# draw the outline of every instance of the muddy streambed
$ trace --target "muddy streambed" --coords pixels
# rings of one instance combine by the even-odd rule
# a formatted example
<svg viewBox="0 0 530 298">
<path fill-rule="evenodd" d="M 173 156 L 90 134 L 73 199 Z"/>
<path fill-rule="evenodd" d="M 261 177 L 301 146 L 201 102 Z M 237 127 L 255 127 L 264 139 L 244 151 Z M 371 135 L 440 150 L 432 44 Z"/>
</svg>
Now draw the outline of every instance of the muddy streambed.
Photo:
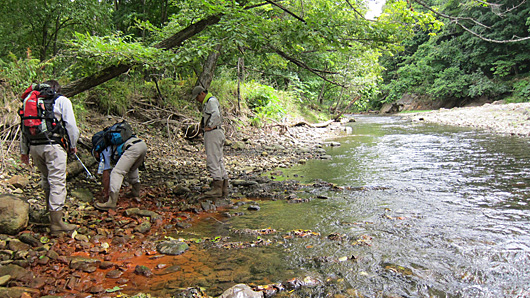
<svg viewBox="0 0 530 298">
<path fill-rule="evenodd" d="M 339 294 L 348 296 L 385 297 L 525 297 L 530 295 L 530 152 L 528 139 L 494 135 L 487 132 L 432 124 L 420 124 L 392 117 L 358 116 L 349 135 L 336 140 L 342 146 L 327 149 L 332 159 L 310 161 L 306 164 L 268 174 L 276 180 L 294 179 L 307 186 L 289 200 L 263 201 L 248 199 L 225 211 L 171 236 L 196 243 L 186 253 L 168 262 L 167 266 L 175 266 L 176 272 L 149 281 L 153 295 L 168 293 L 173 289 L 196 285 L 206 288 L 209 295 L 218 295 L 236 283 L 245 283 L 256 288 L 268 285 L 269 289 L 290 280 L 304 286 L 296 291 L 280 291 L 279 295 L 319 296 Z"/>
</svg>

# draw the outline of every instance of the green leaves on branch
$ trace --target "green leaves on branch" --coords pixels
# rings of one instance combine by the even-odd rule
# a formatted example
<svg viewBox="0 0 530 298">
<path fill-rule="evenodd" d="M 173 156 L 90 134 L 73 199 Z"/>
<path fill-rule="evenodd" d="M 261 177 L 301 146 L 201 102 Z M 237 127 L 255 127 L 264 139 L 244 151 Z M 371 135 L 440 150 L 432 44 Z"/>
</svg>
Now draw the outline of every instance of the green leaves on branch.
<svg viewBox="0 0 530 298">
<path fill-rule="evenodd" d="M 87 73 L 91 73 L 101 67 L 106 67 L 110 65 L 127 64 L 125 65 L 137 66 L 146 69 L 163 67 L 170 63 L 174 63 L 174 55 L 170 52 L 152 47 L 145 46 L 138 42 L 134 42 L 130 36 L 122 36 L 117 34 L 101 37 L 88 34 L 76 33 L 75 35 L 76 39 L 69 41 L 70 46 L 69 50 L 65 56 L 74 56 L 79 61 L 72 66 L 80 74 Z"/>
</svg>

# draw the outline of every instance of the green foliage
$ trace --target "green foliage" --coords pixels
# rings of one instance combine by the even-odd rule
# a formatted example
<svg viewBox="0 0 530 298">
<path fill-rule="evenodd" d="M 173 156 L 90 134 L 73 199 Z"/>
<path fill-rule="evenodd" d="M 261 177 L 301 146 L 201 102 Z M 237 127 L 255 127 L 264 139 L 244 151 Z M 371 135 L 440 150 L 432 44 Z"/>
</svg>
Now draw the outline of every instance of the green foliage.
<svg viewBox="0 0 530 298">
<path fill-rule="evenodd" d="M 269 86 L 263 85 L 253 82 L 252 82 L 246 86 L 254 86 L 246 93 L 246 102 L 248 107 L 254 112 L 254 116 L 252 120 L 253 125 L 259 126 L 267 119 L 271 119 L 280 120 L 285 114 L 285 112 L 277 92 L 275 89 Z"/>
<path fill-rule="evenodd" d="M 275 95 L 275 91 L 272 87 L 264 85 L 257 84 L 257 86 L 250 91 L 247 95 L 246 100 L 249 108 L 255 111 L 261 108 L 268 106 L 271 102 L 276 101 L 277 103 L 277 96 Z"/>
<path fill-rule="evenodd" d="M 511 97 L 507 98 L 507 102 L 530 102 L 530 77 L 527 77 L 523 79 L 517 79 L 513 84 L 513 94 Z"/>
<path fill-rule="evenodd" d="M 7 81 L 17 94 L 22 93 L 31 83 L 44 81 L 47 75 L 43 70 L 47 64 L 41 64 L 38 59 L 34 59 L 30 58 L 26 59 L 18 59 L 14 54 L 10 54 L 8 58 L 5 61 L 0 59 L 0 78 Z"/>
<path fill-rule="evenodd" d="M 74 32 L 88 32 L 104 34 L 110 32 L 110 6 L 102 1 L 94 0 L 5 0 L 0 7 L 0 14 L 5 17 L 0 18 L 0 54 L 0 59 L 13 52 L 19 58 L 30 50 L 41 62 L 59 53 L 62 41 L 71 37 Z"/>
<path fill-rule="evenodd" d="M 131 102 L 135 97 L 135 93 L 133 89 L 130 88 L 131 82 L 125 81 L 119 81 L 115 80 L 102 85 L 98 86 L 94 88 L 93 92 L 91 92 L 91 99 L 99 103 L 98 106 L 104 113 L 117 115 L 124 116 L 130 106 Z"/>
<path fill-rule="evenodd" d="M 404 43 L 404 50 L 396 55 L 387 55 L 381 59 L 383 65 L 387 70 L 384 74 L 384 83 L 381 87 L 381 102 L 393 102 L 401 98 L 404 93 L 411 93 L 429 96 L 434 99 L 455 98 L 465 99 L 485 96 L 491 98 L 501 97 L 510 92 L 510 81 L 513 77 L 530 70 L 530 55 L 526 49 L 530 45 L 528 41 L 513 43 L 493 43 L 480 39 L 453 23 L 446 26 L 435 36 L 430 36 L 428 32 L 416 31 L 414 37 Z M 488 6 L 480 5 L 475 1 L 450 1 L 438 8 L 443 13 L 462 18 L 458 21 L 470 29 L 481 34 L 486 38 L 501 40 L 509 40 L 516 36 L 528 36 L 529 25 L 525 23 L 530 11 L 530 4 L 518 5 L 519 1 L 504 0 L 503 7 L 518 7 L 508 13 L 500 14 Z M 470 16 L 478 22 L 470 22 Z M 477 23 L 485 24 L 487 28 Z"/>
<path fill-rule="evenodd" d="M 144 70 L 161 68 L 175 61 L 174 56 L 170 52 L 152 47 L 147 47 L 138 42 L 133 42 L 131 36 L 122 36 L 118 34 L 99 37 L 88 34 L 75 33 L 76 38 L 69 42 L 70 48 L 64 57 L 68 58 L 75 55 L 75 62 L 68 69 L 71 74 L 75 76 L 85 76 L 96 71 L 102 67 L 121 64 L 141 66 Z"/>
</svg>

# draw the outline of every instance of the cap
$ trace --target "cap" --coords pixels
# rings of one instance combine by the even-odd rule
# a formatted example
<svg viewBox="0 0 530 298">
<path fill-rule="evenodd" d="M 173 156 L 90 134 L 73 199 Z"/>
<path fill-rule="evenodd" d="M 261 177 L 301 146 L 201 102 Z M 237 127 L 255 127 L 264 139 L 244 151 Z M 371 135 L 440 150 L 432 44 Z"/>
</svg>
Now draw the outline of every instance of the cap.
<svg viewBox="0 0 530 298">
<path fill-rule="evenodd" d="M 204 88 L 200 86 L 196 86 L 192 91 L 192 99 L 195 99 L 199 93 L 203 92 L 204 91 L 206 90 Z"/>
</svg>

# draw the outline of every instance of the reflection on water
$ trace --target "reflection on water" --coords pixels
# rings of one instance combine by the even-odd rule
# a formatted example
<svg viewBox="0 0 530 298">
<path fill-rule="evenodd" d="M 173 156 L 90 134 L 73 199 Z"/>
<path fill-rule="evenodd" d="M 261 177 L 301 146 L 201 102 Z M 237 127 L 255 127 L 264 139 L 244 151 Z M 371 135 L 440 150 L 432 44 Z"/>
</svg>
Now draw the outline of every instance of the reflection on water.
<svg viewBox="0 0 530 298">
<path fill-rule="evenodd" d="M 260 241 L 267 244 L 249 248 L 229 249 L 213 245 L 202 248 L 208 256 L 195 261 L 214 269 L 203 273 L 206 286 L 222 291 L 236 283 L 263 284 L 278 282 L 294 277 L 312 276 L 321 280 L 325 286 L 313 290 L 316 297 L 322 292 L 359 293 L 368 297 L 395 295 L 409 297 L 530 297 L 530 160 L 529 139 L 496 136 L 483 132 L 437 125 L 411 123 L 398 118 L 360 116 L 352 126 L 353 134 L 337 140 L 343 145 L 327 149 L 332 160 L 318 160 L 284 171 L 284 178 L 298 177 L 301 182 L 308 183 L 319 179 L 345 187 L 340 191 L 323 189 L 299 195 L 311 198 L 309 203 L 289 204 L 284 201 L 260 202 L 261 210 L 225 219 L 211 221 L 185 231 L 203 236 L 229 236 L 230 241 Z M 247 229 L 259 230 L 268 228 L 275 230 L 272 234 L 258 236 L 235 232 Z M 321 236 L 294 237 L 289 233 L 296 229 L 309 230 Z M 326 196 L 328 200 L 318 199 L 317 195 Z"/>
</svg>

